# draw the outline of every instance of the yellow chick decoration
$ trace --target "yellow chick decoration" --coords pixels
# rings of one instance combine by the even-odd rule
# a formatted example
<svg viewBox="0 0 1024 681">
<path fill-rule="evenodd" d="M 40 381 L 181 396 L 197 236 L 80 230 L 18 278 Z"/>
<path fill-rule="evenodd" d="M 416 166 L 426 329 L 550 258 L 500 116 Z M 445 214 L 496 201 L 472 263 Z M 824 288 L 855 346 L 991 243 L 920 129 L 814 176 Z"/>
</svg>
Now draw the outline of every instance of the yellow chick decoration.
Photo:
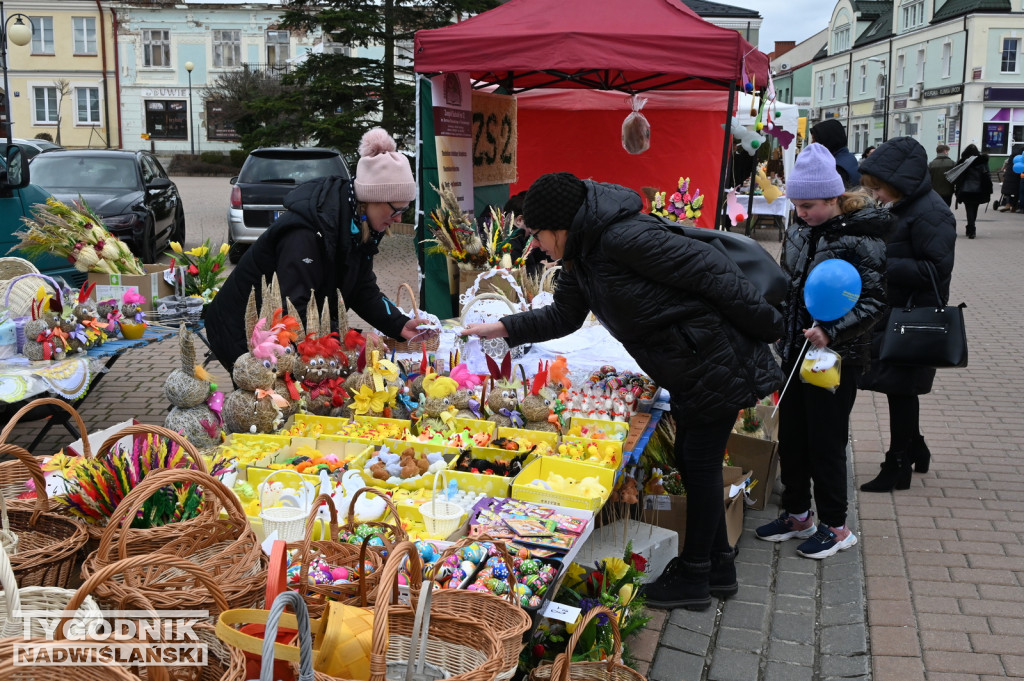
<svg viewBox="0 0 1024 681">
<path fill-rule="evenodd" d="M 609 493 L 606 487 L 600 484 L 596 477 L 590 476 L 584 478 L 575 486 L 574 493 L 583 496 L 593 498 L 606 498 Z"/>
</svg>

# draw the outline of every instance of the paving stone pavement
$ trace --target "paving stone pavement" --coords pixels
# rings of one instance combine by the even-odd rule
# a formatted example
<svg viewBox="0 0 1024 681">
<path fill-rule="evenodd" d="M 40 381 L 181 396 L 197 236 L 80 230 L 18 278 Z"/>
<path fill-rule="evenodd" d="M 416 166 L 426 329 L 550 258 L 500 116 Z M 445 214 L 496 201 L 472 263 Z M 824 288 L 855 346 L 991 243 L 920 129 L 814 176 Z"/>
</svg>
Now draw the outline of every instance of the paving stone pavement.
<svg viewBox="0 0 1024 681">
<path fill-rule="evenodd" d="M 752 528 L 776 515 L 777 497 L 761 512 L 747 511 L 738 562 L 740 594 L 704 613 L 652 611 L 652 622 L 629 642 L 640 671 L 654 681 L 873 679 L 877 681 L 966 681 L 1024 677 L 1024 458 L 1024 413 L 1017 388 L 1024 384 L 1024 343 L 1019 327 L 1024 316 L 1024 274 L 1019 255 L 1024 249 L 1024 216 L 992 212 L 991 207 L 979 217 L 977 240 L 958 239 L 951 300 L 965 302 L 971 357 L 967 369 L 939 371 L 933 392 L 921 399 L 922 429 L 934 455 L 930 473 L 915 474 L 911 489 L 893 494 L 862 494 L 854 488 L 874 475 L 888 442 L 888 417 L 885 396 L 861 391 L 852 416 L 851 526 L 861 538 L 858 546 L 821 563 L 797 557 L 794 542 L 771 544 L 753 539 Z M 167 407 L 160 386 L 177 361 L 175 344 L 165 343 L 125 355 L 87 401 L 82 413 L 89 428 L 102 428 L 129 417 L 161 423 Z M 412 237 L 397 235 L 385 241 L 375 269 L 383 290 L 393 292 L 402 281 L 417 281 Z M 18 425 L 12 441 L 27 446 L 39 423 Z M 64 444 L 63 433 L 53 433 L 37 449 L 37 454 L 51 453 Z M 756 237 L 775 254 L 778 244 L 767 230 Z M 226 386 L 227 375 L 214 363 L 214 375 Z"/>
</svg>

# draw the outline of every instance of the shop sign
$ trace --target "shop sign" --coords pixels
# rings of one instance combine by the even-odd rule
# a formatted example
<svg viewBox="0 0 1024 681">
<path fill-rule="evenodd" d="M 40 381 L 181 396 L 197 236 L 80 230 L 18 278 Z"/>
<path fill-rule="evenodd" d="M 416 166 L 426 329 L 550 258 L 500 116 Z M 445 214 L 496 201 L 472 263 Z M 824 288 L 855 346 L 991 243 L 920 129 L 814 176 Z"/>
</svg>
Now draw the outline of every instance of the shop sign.
<svg viewBox="0 0 1024 681">
<path fill-rule="evenodd" d="M 989 87 L 984 88 L 983 99 L 986 101 L 1024 101 L 1024 88 L 1004 88 Z"/>
<path fill-rule="evenodd" d="M 188 88 L 144 88 L 141 95 L 146 98 L 168 98 L 187 97 L 189 93 Z"/>
<path fill-rule="evenodd" d="M 431 78 L 431 88 L 438 171 L 440 185 L 451 187 L 462 210 L 473 214 L 473 145 L 472 134 L 471 89 L 468 73 L 448 73 Z"/>
<path fill-rule="evenodd" d="M 475 186 L 515 183 L 517 177 L 517 161 L 516 157 L 517 133 L 517 105 L 515 97 L 474 91 L 472 95 L 473 177 Z"/>
<path fill-rule="evenodd" d="M 894 100 L 893 107 L 895 109 L 906 109 L 908 101 L 907 98 L 900 98 Z"/>
<path fill-rule="evenodd" d="M 949 86 L 937 88 L 927 89 L 922 92 L 922 96 L 926 99 L 931 98 L 949 96 L 961 94 L 963 91 L 963 83 Z"/>
</svg>

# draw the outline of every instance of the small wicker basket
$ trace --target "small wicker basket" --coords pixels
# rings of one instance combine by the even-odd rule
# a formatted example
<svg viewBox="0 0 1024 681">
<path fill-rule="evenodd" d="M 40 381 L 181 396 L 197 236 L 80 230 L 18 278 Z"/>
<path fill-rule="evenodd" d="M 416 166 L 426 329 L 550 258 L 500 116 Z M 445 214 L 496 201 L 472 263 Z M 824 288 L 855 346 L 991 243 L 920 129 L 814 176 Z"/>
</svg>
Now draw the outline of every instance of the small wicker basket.
<svg viewBox="0 0 1024 681">
<path fill-rule="evenodd" d="M 17 553 L 18 540 L 18 536 L 10 530 L 10 525 L 6 501 L 2 495 L 0 495 L 0 551 L 6 555 L 13 555 Z"/>
<path fill-rule="evenodd" d="M 5 282 L 5 286 L 2 292 L 2 307 L 7 308 L 12 318 L 27 317 L 31 314 L 31 303 L 35 300 L 38 289 L 42 286 L 49 286 L 55 296 L 62 296 L 61 286 L 52 278 L 37 271 L 19 275 Z"/>
<path fill-rule="evenodd" d="M 444 471 L 439 471 L 435 474 L 432 500 L 421 505 L 420 510 L 426 532 L 432 535 L 446 538 L 460 526 L 464 512 L 461 506 L 447 501 L 438 501 L 438 480 L 442 481 L 441 492 L 446 491 L 448 487 Z"/>
<path fill-rule="evenodd" d="M 634 670 L 622 664 L 621 657 L 622 645 L 616 614 L 605 606 L 596 606 L 586 613 L 574 632 L 569 642 L 565 653 L 558 655 L 552 664 L 540 665 L 529 674 L 529 681 L 646 681 L 646 678 Z M 606 661 L 594 662 L 571 662 L 571 655 L 578 641 L 590 622 L 602 614 L 606 616 L 611 627 L 614 641 L 614 652 Z"/>
<path fill-rule="evenodd" d="M 421 348 L 425 345 L 428 352 L 432 352 L 438 349 L 440 342 L 440 334 L 435 334 L 431 336 L 420 338 L 409 341 L 385 337 L 384 341 L 389 351 L 404 353 L 416 353 L 421 352 Z M 419 318 L 421 314 L 416 301 L 416 295 L 409 283 L 402 283 L 399 287 L 395 302 L 404 313 L 400 305 L 403 291 L 407 291 L 410 299 L 411 311 L 406 314 L 413 318 Z"/>
<path fill-rule="evenodd" d="M 301 486 L 301 476 L 293 471 L 283 469 L 272 472 L 261 484 L 259 496 L 260 508 L 259 518 L 263 521 L 264 536 L 269 537 L 273 532 L 277 533 L 277 539 L 287 542 L 294 542 L 302 539 L 308 513 L 305 509 L 293 506 L 274 506 L 268 507 L 264 505 L 264 494 L 270 487 L 270 480 L 280 473 L 289 473 L 300 479 Z"/>
</svg>

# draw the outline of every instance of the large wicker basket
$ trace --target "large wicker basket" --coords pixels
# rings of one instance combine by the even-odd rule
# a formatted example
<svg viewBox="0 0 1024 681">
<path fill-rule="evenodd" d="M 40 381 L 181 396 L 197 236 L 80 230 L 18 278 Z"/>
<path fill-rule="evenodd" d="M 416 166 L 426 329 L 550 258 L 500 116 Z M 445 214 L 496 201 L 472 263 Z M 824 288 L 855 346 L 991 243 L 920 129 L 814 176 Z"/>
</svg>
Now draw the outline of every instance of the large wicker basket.
<svg viewBox="0 0 1024 681">
<path fill-rule="evenodd" d="M 297 551 L 292 555 L 292 561 L 302 564 L 298 583 L 305 586 L 298 590 L 306 603 L 310 616 L 319 617 L 325 609 L 328 601 L 332 600 L 351 605 L 365 605 L 375 598 L 383 562 L 379 554 L 368 550 L 366 540 L 359 546 L 339 541 L 339 528 L 336 509 L 331 496 L 321 494 L 314 502 L 305 526 L 304 536 L 301 541 L 288 543 L 286 548 Z M 306 584 L 311 560 L 320 557 L 333 567 L 345 567 L 358 573 L 358 578 L 354 583 L 342 585 L 322 584 Z M 326 538 L 313 542 L 312 537 L 321 506 L 326 506 L 330 515 L 329 525 L 325 527 Z M 366 562 L 374 568 L 372 572 L 366 574 L 362 567 Z"/>
<path fill-rule="evenodd" d="M 440 342 L 440 334 L 435 334 L 428 336 L 425 333 L 424 337 L 409 341 L 385 337 L 384 341 L 389 351 L 393 351 L 401 353 L 418 353 L 425 344 L 427 352 L 432 352 L 438 349 Z M 401 311 L 400 305 L 403 291 L 408 291 L 411 305 L 411 311 L 407 313 L 411 318 L 420 318 L 420 312 L 416 300 L 416 294 L 408 283 L 402 283 L 399 287 L 395 302 Z"/>
<path fill-rule="evenodd" d="M 496 677 L 497 681 L 509 679 L 515 674 L 523 646 L 523 637 L 532 624 L 532 617 L 519 605 L 515 589 L 516 585 L 513 562 L 504 543 L 484 535 L 462 539 L 445 549 L 433 565 L 440 566 L 459 549 L 471 544 L 485 541 L 493 543 L 508 568 L 508 591 L 504 597 L 489 593 L 462 589 L 441 589 L 433 595 L 433 611 L 458 617 L 471 617 L 487 622 L 502 648 L 502 664 Z"/>
<path fill-rule="evenodd" d="M 4 282 L 3 288 L 0 292 L 0 307 L 7 308 L 12 318 L 27 316 L 31 314 L 31 305 L 40 286 L 48 286 L 56 296 L 61 296 L 62 292 L 60 285 L 52 278 L 37 271 L 18 275 Z"/>
<path fill-rule="evenodd" d="M 207 473 L 188 469 L 166 469 L 150 473 L 120 504 L 102 535 L 98 549 L 87 557 L 82 566 L 82 576 L 86 579 L 114 561 L 138 555 L 148 555 L 155 567 L 150 570 L 125 570 L 116 578 L 97 585 L 95 593 L 101 604 L 117 604 L 130 598 L 145 597 L 158 609 L 212 610 L 214 603 L 209 590 L 187 588 L 189 580 L 182 572 L 162 564 L 164 557 L 173 556 L 188 558 L 213 576 L 232 608 L 249 607 L 262 601 L 267 575 L 266 558 L 237 498 L 232 491 Z M 123 521 L 134 518 L 151 495 L 174 483 L 195 483 L 205 490 L 203 506 L 212 505 L 211 516 L 204 516 L 199 522 L 166 526 L 177 529 L 177 536 L 169 537 L 163 546 L 154 549 L 148 544 L 136 545 L 135 536 L 149 531 L 121 527 Z M 221 505 L 226 510 L 227 518 L 220 518 Z"/>
<path fill-rule="evenodd" d="M 529 681 L 646 681 L 645 677 L 621 663 L 621 640 L 617 618 L 614 612 L 604 606 L 595 606 L 586 613 L 574 632 L 564 653 L 557 656 L 552 664 L 541 665 L 530 672 Z M 614 641 L 614 653 L 606 661 L 594 662 L 571 662 L 571 656 L 579 639 L 591 621 L 601 615 L 605 615 L 611 627 Z"/>
<path fill-rule="evenodd" d="M 10 444 L 0 444 L 0 455 L 11 454 L 27 469 L 36 487 L 37 493 L 34 509 L 12 508 L 8 511 L 10 530 L 18 535 L 18 552 L 11 557 L 12 568 L 18 582 L 22 587 L 35 586 L 67 588 L 76 574 L 75 568 L 79 553 L 86 543 L 87 535 L 83 526 L 75 521 L 50 512 L 50 501 L 46 493 L 46 483 L 37 460 L 26 449 Z"/>
</svg>

